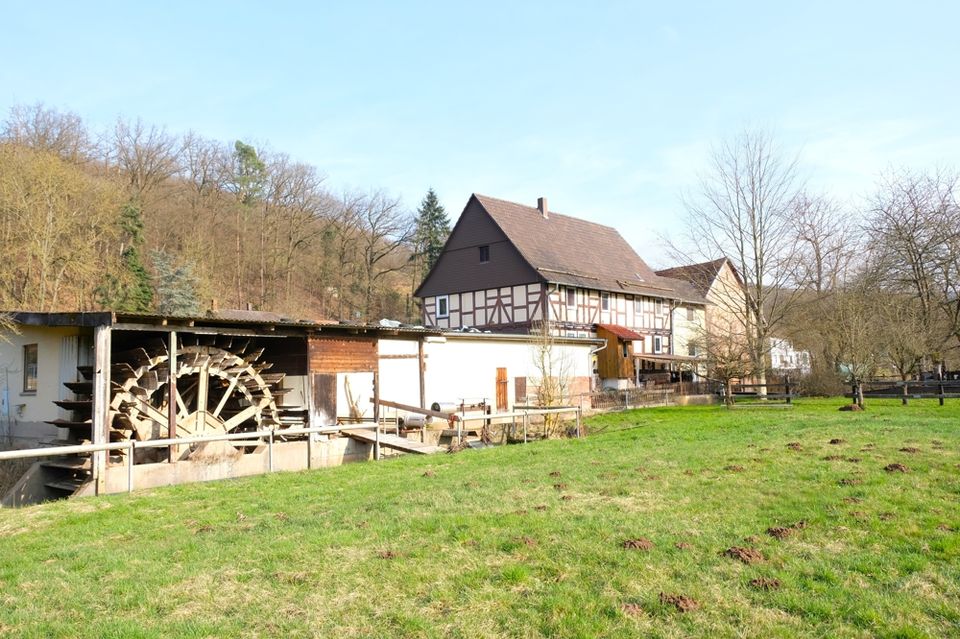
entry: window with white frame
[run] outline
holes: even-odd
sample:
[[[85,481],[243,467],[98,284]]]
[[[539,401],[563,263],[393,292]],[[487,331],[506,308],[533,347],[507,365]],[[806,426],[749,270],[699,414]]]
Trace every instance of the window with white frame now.
[[[656,314],[662,314],[664,309],[663,299],[655,299],[654,308]]]
[[[449,318],[449,297],[446,295],[436,297],[436,315],[438,319],[445,318]]]
[[[601,309],[607,312],[610,308],[610,294],[606,292],[601,292]]]
[[[38,344],[28,344],[23,346],[23,381],[22,392],[25,394],[32,394],[37,392],[38,382]]]
[[[695,320],[695,310],[692,306],[688,306],[687,308],[686,306],[686,317],[687,321],[691,321],[691,322]]]
[[[662,337],[658,335],[653,337],[653,353],[658,354],[662,353]]]
[[[643,311],[643,298],[634,298],[634,312],[637,314],[641,314]]]

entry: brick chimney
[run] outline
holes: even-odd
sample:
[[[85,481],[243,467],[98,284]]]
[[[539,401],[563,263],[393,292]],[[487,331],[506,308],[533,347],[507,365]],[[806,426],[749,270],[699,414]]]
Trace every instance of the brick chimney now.
[[[546,197],[539,197],[537,203],[537,207],[540,213],[544,219],[548,219],[548,206]]]

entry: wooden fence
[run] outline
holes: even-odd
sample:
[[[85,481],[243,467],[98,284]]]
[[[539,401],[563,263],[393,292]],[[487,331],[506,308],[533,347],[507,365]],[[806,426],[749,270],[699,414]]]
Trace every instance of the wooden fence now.
[[[944,379],[942,375],[935,379],[918,380],[883,379],[856,380],[851,383],[851,392],[846,394],[855,404],[859,395],[865,398],[877,398],[900,399],[903,406],[908,404],[910,400],[936,399],[942,407],[946,399],[960,398],[960,380]]]

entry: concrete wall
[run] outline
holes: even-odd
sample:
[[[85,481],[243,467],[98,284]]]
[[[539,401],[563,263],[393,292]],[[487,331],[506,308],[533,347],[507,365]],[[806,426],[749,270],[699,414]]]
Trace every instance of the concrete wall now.
[[[134,466],[134,490],[175,484],[201,482],[269,473],[268,449],[264,446],[256,452],[235,457],[215,456],[208,458],[198,455],[196,459],[189,459],[172,464],[167,463],[139,464]],[[279,442],[274,445],[274,471],[298,471],[313,468],[337,466],[347,463],[372,460],[372,445],[345,437],[327,438],[320,435],[320,441],[314,441],[309,467],[307,459],[307,441]],[[128,467],[122,464],[108,466],[105,488],[107,493],[126,492],[128,484]],[[94,494],[91,482],[76,494],[83,495]]]
[[[21,448],[34,446],[39,440],[57,436],[58,429],[42,422],[64,416],[53,401],[70,397],[62,382],[77,380],[76,362],[61,362],[61,354],[65,347],[64,338],[72,337],[75,350],[77,342],[76,337],[84,330],[76,327],[43,327],[21,326],[19,335],[7,335],[8,342],[0,342],[0,423],[0,448]],[[30,344],[38,344],[37,391],[25,392],[23,388],[23,346]],[[83,354],[72,351],[63,354],[83,358]]]

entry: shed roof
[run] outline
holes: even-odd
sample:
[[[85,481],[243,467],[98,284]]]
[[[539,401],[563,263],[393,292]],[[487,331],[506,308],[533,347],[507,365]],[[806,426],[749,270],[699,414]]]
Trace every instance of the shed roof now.
[[[607,331],[615,335],[622,340],[627,340],[631,341],[644,339],[644,336],[626,327],[609,324],[599,324],[598,327]]]

